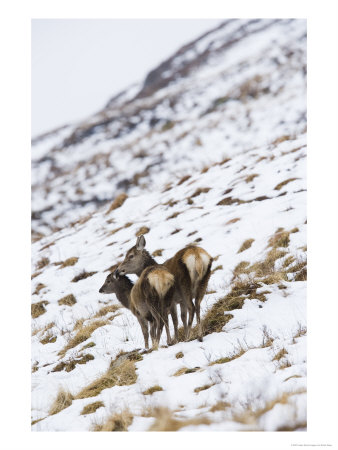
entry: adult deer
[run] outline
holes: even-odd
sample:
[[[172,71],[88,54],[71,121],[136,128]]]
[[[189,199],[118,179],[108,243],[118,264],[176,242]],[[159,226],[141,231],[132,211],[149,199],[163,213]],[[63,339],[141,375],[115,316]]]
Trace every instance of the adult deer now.
[[[175,331],[175,339],[178,340],[178,327],[176,309],[176,304],[180,304],[181,312],[181,316],[185,333],[185,338],[189,340],[194,314],[196,312],[198,328],[198,337],[199,341],[203,341],[203,332],[200,317],[200,304],[205,294],[211,271],[212,257],[205,250],[200,247],[191,245],[180,250],[171,258],[165,261],[163,265],[174,275],[175,279],[176,285],[173,297],[174,303],[171,307],[170,311],[172,318]],[[141,278],[143,272],[147,267],[154,266],[158,264],[145,249],[146,242],[144,236],[142,235],[137,238],[136,245],[129,249],[122,263],[118,266],[117,271],[120,275],[127,274],[135,274]],[[187,324],[187,315],[189,312],[189,319]]]
[[[135,315],[141,327],[145,343],[145,348],[149,349],[149,338],[148,323],[150,323],[150,332],[154,349],[158,347],[159,341],[164,322],[166,330],[168,346],[171,342],[168,321],[168,312],[172,305],[174,288],[175,284],[173,275],[165,268],[159,265],[155,267],[148,267],[134,285],[129,278],[121,275],[116,271],[108,275],[103,285],[98,292],[103,293],[115,293],[119,301]]]

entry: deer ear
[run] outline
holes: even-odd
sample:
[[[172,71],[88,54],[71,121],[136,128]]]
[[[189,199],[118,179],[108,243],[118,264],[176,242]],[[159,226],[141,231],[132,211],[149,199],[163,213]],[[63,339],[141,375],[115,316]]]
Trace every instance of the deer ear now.
[[[136,249],[139,250],[139,251],[144,249],[146,242],[144,236],[145,235],[142,235],[138,237],[136,243]]]

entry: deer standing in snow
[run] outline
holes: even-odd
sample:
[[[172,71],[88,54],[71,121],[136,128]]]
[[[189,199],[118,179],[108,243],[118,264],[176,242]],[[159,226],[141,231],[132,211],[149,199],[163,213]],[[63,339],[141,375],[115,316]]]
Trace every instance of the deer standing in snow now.
[[[168,312],[172,305],[174,288],[175,283],[173,275],[164,267],[158,265],[155,267],[148,267],[134,285],[127,276],[122,276],[116,271],[108,275],[103,285],[98,292],[103,293],[115,293],[119,301],[135,315],[141,327],[145,343],[145,348],[149,349],[149,339],[148,322],[150,322],[150,332],[154,348],[158,348],[159,341],[164,322],[166,330],[168,346],[171,344],[168,322]]]
[[[196,312],[198,328],[198,337],[199,341],[203,341],[203,333],[200,318],[200,304],[205,294],[211,271],[212,257],[205,250],[200,247],[191,245],[178,251],[174,256],[162,264],[174,275],[176,284],[173,298],[174,302],[170,308],[175,332],[175,338],[178,342],[178,325],[176,309],[176,304],[180,304],[181,312],[181,316],[185,333],[185,338],[189,340],[194,314]],[[147,267],[159,265],[145,249],[146,242],[144,236],[142,235],[137,238],[136,245],[129,249],[123,261],[117,268],[117,273],[122,274],[135,274],[141,278],[144,271]],[[187,315],[189,312],[189,318],[187,324]]]

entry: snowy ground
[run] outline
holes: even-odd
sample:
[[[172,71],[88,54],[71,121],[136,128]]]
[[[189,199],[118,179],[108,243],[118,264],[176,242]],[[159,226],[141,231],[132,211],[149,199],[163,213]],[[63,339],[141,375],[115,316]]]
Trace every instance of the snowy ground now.
[[[176,123],[152,132],[140,113],[140,126],[119,138],[108,138],[116,122],[78,144],[56,148],[75,128],[68,127],[34,145],[33,150],[33,210],[40,211],[49,207],[36,222],[36,230],[45,235],[32,244],[32,305],[43,302],[32,320],[32,431],[88,431],[114,414],[128,411],[132,418],[128,431],[144,431],[159,425],[165,414],[179,424],[177,430],[305,430],[306,424],[306,277],[302,275],[306,260],[306,112],[303,70],[305,41],[296,39],[305,33],[304,21],[284,22],[242,39],[225,53],[214,53],[213,60],[189,76],[162,89],[149,98],[137,101],[153,104],[148,114]],[[234,277],[239,263],[245,261],[249,267],[266,260],[271,250],[271,240],[277,231],[287,234],[287,239],[273,249],[282,252],[273,264],[274,273],[284,272],[284,279],[269,280],[263,277],[253,295],[246,294],[242,306],[223,313],[232,316],[221,331],[206,335],[202,343],[194,340],[165,348],[165,335],[158,351],[143,353],[143,337],[136,319],[126,308],[101,308],[119,304],[116,297],[98,292],[109,271],[133,244],[141,226],[149,229],[145,236],[149,253],[161,250],[155,260],[162,262],[184,246],[194,242],[207,250],[215,259],[207,294],[202,303],[203,316],[241,280],[257,281],[257,273],[242,273]],[[139,348],[134,383],[103,388],[97,395],[84,397],[80,392],[105,373],[118,355]],[[149,167],[143,183],[132,185],[124,204],[108,213],[109,204],[94,207],[91,203],[80,204],[85,196],[109,197],[113,184]],[[52,415],[50,409],[61,388],[71,393],[70,405]],[[260,94],[240,94],[233,88],[255,78]],[[204,113],[216,99],[228,95],[231,90],[233,98],[219,103],[213,112]],[[87,326],[94,330],[76,344],[73,338]],[[180,92],[176,110],[169,114],[168,99],[172,98]],[[83,414],[83,407],[101,401],[95,412]],[[54,161],[63,170],[53,178],[50,171]],[[71,294],[75,297],[69,304],[59,304],[59,300]],[[213,37],[214,46],[224,38],[220,30]],[[143,393],[153,386],[163,388],[149,395]],[[250,239],[251,246],[240,252],[241,244]],[[211,42],[198,43],[200,53]],[[98,155],[106,155],[110,164],[103,163]],[[141,149],[146,153],[142,158],[134,157]],[[55,215],[58,226],[51,234]],[[188,373],[175,374],[184,367]],[[74,276],[87,275],[74,282]],[[123,107],[137,108],[134,103]],[[84,166],[83,159],[93,162]]]

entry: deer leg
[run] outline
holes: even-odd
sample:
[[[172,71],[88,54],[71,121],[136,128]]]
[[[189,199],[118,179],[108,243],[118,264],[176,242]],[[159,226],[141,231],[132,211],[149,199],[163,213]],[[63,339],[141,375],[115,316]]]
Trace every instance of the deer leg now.
[[[191,298],[189,297],[187,302],[189,314],[189,318],[187,330],[187,335],[186,339],[188,340],[190,337],[192,324],[194,316],[195,308],[195,307]]]
[[[152,342],[153,349],[157,350],[159,345],[160,336],[162,331],[163,326],[163,324],[161,328],[161,322],[160,318],[156,315],[154,318],[153,327],[154,327],[153,331],[153,335]]]
[[[203,297],[203,296],[200,298],[196,298],[195,304],[195,308],[197,320],[198,335],[198,339],[201,343],[203,340],[203,331],[201,322],[200,317],[200,304]]]
[[[138,317],[139,324],[140,324],[144,339],[145,344],[145,348],[148,349],[149,349],[149,336],[148,327],[148,323],[145,319],[141,318]]]
[[[187,319],[187,309],[186,305],[182,302],[180,305],[181,311],[181,318],[184,328],[185,339],[186,339],[188,334]]]
[[[210,277],[211,269],[211,263],[210,261],[208,268],[204,277],[200,283],[197,293],[195,301],[195,307],[197,320],[198,332],[198,339],[201,343],[203,340],[203,330],[200,318],[200,305],[206,291],[208,282]]]
[[[167,338],[167,344],[168,346],[172,345],[172,342],[170,334],[169,325],[169,319],[168,315],[169,311],[165,311],[163,316],[163,320],[166,332]]]
[[[177,343],[179,339],[178,334],[178,326],[177,309],[176,304],[174,304],[171,306],[170,313],[171,315],[174,328],[175,338],[173,341],[173,343]]]

